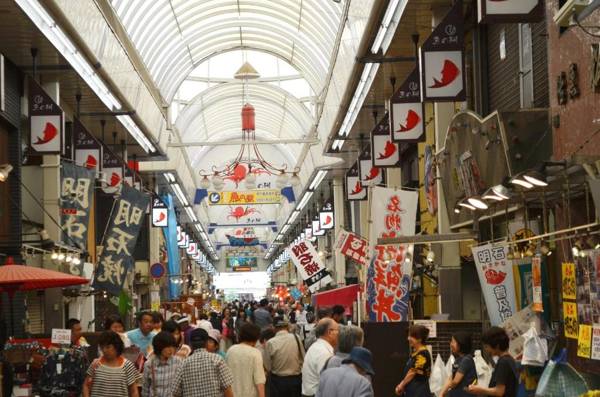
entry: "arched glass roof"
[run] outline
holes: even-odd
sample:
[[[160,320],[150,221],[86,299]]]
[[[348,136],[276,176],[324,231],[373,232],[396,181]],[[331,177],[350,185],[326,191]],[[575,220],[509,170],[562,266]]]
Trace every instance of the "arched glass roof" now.
[[[316,93],[320,93],[326,82],[342,13],[342,5],[331,0],[292,0],[288,1],[256,0],[112,0],[112,5],[153,78],[164,98],[170,103],[182,82],[200,63],[218,53],[235,49],[250,48],[270,53],[285,60],[299,71]]]

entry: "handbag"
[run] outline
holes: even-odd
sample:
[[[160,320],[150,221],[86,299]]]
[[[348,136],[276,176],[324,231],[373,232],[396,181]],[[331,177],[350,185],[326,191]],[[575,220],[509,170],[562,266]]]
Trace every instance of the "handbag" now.
[[[588,387],[584,379],[566,360],[566,349],[563,349],[560,354],[555,360],[551,360],[546,367],[539,381],[535,396],[538,397],[577,397],[587,392]]]

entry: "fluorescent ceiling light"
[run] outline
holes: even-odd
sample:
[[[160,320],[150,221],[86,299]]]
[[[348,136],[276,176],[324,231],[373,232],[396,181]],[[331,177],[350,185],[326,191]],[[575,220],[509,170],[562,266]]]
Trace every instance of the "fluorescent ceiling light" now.
[[[120,115],[116,117],[136,140],[141,147],[147,152],[153,153],[157,150],[129,115]]]
[[[366,63],[363,69],[360,80],[355,91],[354,95],[340,129],[338,135],[343,137],[348,135],[356,119],[364,101],[369,91],[375,76],[379,68],[379,63]]]
[[[164,175],[167,180],[167,182],[172,183],[176,181],[176,180],[173,174],[171,173],[165,173]]]
[[[290,226],[291,225],[287,224],[282,228],[281,233],[285,234],[288,230],[289,230]]]
[[[120,109],[122,106],[105,84],[67,36],[56,23],[52,17],[37,0],[15,0],[19,6],[45,36],[61,54],[86,83],[95,93],[102,102],[110,109]]]
[[[391,0],[388,5],[380,26],[376,37],[371,48],[371,53],[376,54],[381,48],[383,55],[387,51],[401,18],[408,3],[408,0]]]
[[[533,184],[530,183],[526,181],[522,180],[518,178],[514,178],[510,180],[510,183],[521,186],[525,188],[529,189],[533,188]]]
[[[173,183],[171,185],[175,193],[182,204],[184,206],[188,206],[189,204],[181,188],[178,183]]]
[[[343,140],[335,139],[332,145],[332,150],[341,150],[343,145],[345,141]]]
[[[288,225],[289,225],[295,222],[296,219],[300,213],[300,210],[298,209],[296,209],[292,214],[290,217],[288,221]]]
[[[302,199],[298,205],[296,209],[298,211],[302,211],[302,210],[308,202],[312,196],[314,192],[310,191],[306,191]]]
[[[319,170],[315,177],[311,183],[309,187],[309,190],[313,190],[319,186],[319,185],[327,174],[328,171],[324,170]]]
[[[193,223],[198,222],[198,220],[194,212],[192,207],[190,206],[186,206],[185,209],[188,215],[192,221]]]

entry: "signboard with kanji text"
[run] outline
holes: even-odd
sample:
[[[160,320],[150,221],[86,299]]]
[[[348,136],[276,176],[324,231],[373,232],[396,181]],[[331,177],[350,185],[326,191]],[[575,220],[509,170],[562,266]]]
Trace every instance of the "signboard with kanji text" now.
[[[288,249],[290,257],[310,291],[314,293],[320,288],[330,283],[332,280],[331,276],[322,262],[316,250],[310,241],[306,240],[302,240],[296,244],[292,244]]]

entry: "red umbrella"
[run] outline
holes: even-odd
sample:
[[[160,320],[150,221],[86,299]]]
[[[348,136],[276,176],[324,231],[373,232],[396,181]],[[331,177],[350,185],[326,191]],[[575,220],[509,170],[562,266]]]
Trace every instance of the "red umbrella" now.
[[[0,267],[0,292],[7,292],[11,301],[10,307],[11,323],[11,328],[13,335],[14,333],[12,298],[17,291],[25,291],[42,289],[63,287],[75,285],[85,284],[90,281],[81,277],[75,276],[60,272],[34,267],[21,265],[8,264]],[[12,263],[12,258],[8,259],[7,263]]]

